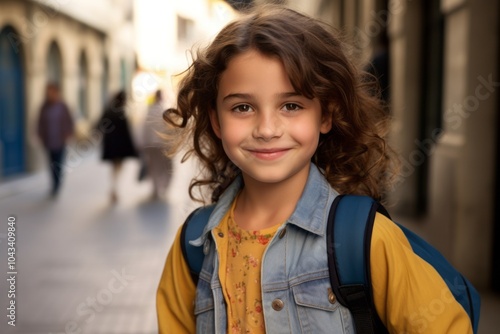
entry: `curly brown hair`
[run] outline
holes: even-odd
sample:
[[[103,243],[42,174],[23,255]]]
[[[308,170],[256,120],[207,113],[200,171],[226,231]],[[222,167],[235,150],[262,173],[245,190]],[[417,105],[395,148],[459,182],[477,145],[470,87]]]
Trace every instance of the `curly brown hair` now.
[[[198,186],[208,186],[212,194],[212,201],[217,201],[220,195],[239,172],[238,168],[231,162],[224,151],[221,140],[215,134],[210,123],[209,112],[216,109],[219,78],[233,57],[250,50],[256,50],[265,55],[280,58],[296,92],[308,98],[319,98],[323,115],[330,114],[332,118],[332,130],[320,137],[320,142],[312,160],[322,171],[327,180],[339,193],[369,195],[379,200],[396,177],[398,163],[394,153],[385,140],[389,126],[389,118],[384,106],[378,96],[373,94],[374,80],[367,80],[368,74],[358,69],[346,55],[344,45],[326,24],[285,7],[272,5],[258,7],[223,28],[210,45],[204,49],[200,50],[180,83],[176,108],[168,109],[164,116],[166,121],[182,130],[177,138],[182,145],[192,138],[191,144],[183,160],[194,154],[199,158],[204,169],[204,175],[193,180],[189,190],[191,198],[196,199],[192,190]]]

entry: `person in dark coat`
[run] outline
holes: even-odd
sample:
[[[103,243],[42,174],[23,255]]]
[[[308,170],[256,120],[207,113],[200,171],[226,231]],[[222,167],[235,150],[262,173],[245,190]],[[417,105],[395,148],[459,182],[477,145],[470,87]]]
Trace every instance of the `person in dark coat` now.
[[[67,105],[61,99],[59,86],[55,83],[49,83],[46,87],[46,97],[40,111],[37,127],[39,137],[43,145],[47,152],[52,182],[51,196],[54,197],[58,194],[61,184],[64,166],[64,154],[67,141],[74,133],[74,123]]]
[[[117,199],[116,189],[117,179],[120,172],[122,165],[124,159],[130,157],[137,157],[138,155],[134,144],[125,112],[126,99],[127,99],[125,91],[119,91],[112,99],[110,103],[104,111],[99,123],[99,129],[107,129],[103,131],[102,152],[102,160],[112,163],[112,178],[111,201],[116,203]]]

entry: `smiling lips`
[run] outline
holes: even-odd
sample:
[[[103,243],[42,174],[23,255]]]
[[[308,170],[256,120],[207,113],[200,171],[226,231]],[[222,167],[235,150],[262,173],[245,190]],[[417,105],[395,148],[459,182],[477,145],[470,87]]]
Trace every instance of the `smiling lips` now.
[[[254,156],[259,159],[264,160],[274,160],[279,158],[286,154],[290,149],[288,148],[272,148],[268,149],[248,149],[248,153],[249,152]]]

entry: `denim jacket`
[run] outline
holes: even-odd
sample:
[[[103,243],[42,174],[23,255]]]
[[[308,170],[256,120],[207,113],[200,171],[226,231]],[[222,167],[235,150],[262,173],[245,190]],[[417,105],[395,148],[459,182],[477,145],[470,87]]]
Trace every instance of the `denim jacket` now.
[[[338,194],[329,184],[315,165],[312,163],[305,188],[292,215],[278,230],[268,245],[262,260],[261,284],[263,313],[265,321],[266,333],[355,333],[350,312],[338,302],[330,287],[326,245],[326,228],[330,205]],[[198,282],[195,304],[196,325],[197,333],[227,333],[227,321],[226,306],[218,273],[219,268],[216,239],[212,235],[213,229],[217,227],[230,207],[235,197],[242,186],[242,180],[240,176],[229,186],[220,198],[201,237],[190,243],[204,248],[205,258]]]

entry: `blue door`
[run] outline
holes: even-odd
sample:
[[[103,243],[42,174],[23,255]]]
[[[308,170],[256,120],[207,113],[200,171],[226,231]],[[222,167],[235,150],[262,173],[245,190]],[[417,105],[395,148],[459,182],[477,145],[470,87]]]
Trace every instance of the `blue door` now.
[[[24,103],[24,85],[22,63],[22,54],[18,44],[15,44],[16,38],[16,33],[12,28],[6,27],[0,33],[0,177],[6,177],[25,172],[24,117],[25,112]]]

